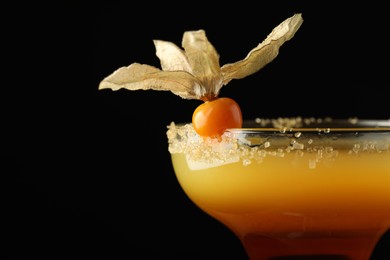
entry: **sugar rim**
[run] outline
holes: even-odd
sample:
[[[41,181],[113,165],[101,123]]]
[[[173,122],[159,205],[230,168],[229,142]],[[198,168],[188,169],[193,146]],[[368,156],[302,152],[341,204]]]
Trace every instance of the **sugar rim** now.
[[[186,160],[193,169],[209,168],[228,163],[240,161],[245,165],[249,165],[255,161],[260,162],[268,156],[277,157],[283,157],[287,154],[294,153],[298,158],[306,154],[312,155],[312,159],[308,160],[309,167],[313,168],[322,161],[332,161],[336,159],[341,149],[353,156],[363,153],[381,153],[390,154],[390,120],[380,119],[365,119],[361,120],[353,119],[324,119],[280,118],[277,119],[262,119],[248,120],[244,122],[244,128],[237,128],[227,129],[220,139],[200,137],[195,131],[191,123],[181,124],[172,123],[168,127],[167,136],[169,145],[168,149],[171,154],[182,153],[186,155]],[[336,141],[342,138],[342,142]]]

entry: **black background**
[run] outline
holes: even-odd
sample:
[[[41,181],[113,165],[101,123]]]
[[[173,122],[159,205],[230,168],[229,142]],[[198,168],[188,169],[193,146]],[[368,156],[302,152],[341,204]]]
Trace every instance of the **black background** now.
[[[65,2],[4,7],[2,22],[4,61],[1,101],[3,126],[2,147],[3,204],[5,248],[15,258],[26,256],[53,259],[77,256],[88,257],[105,256],[110,259],[142,259],[165,257],[171,259],[246,259],[243,249],[231,232],[194,206],[179,187],[171,166],[166,139],[166,127],[171,121],[188,122],[199,101],[182,99],[169,92],[97,90],[99,82],[117,68],[138,62],[159,67],[152,39],[170,40],[180,46],[183,31],[205,29],[208,38],[218,51],[221,65],[242,59],[281,22],[295,13],[302,13],[304,22],[292,40],[283,45],[277,58],[259,72],[244,79],[233,81],[223,88],[220,95],[234,98],[240,105],[245,118],[290,116],[323,117],[389,118],[388,74],[389,46],[386,40],[389,24],[385,1],[245,1],[218,3],[194,1],[177,3],[127,2],[108,1],[89,3]],[[389,239],[384,239],[378,248],[373,259],[380,259],[389,245]]]

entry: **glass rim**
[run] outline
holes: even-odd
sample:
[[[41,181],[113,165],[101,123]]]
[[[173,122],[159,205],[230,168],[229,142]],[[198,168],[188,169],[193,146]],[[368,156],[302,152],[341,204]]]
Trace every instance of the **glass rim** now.
[[[234,134],[269,133],[277,132],[278,133],[296,133],[294,132],[316,133],[325,132],[323,133],[359,132],[368,132],[372,133],[376,132],[385,133],[390,132],[390,119],[327,119],[323,120],[313,119],[303,119],[298,124],[292,125],[287,125],[283,126],[283,122],[275,121],[281,125],[277,126],[273,126],[274,121],[279,119],[253,119],[251,120],[243,120],[243,128],[228,128],[225,132]],[[285,119],[289,120],[292,118],[287,118]]]

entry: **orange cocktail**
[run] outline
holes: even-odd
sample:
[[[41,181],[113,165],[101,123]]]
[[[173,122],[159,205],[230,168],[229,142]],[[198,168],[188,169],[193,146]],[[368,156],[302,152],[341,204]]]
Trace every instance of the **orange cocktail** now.
[[[193,132],[190,125],[180,126],[171,125],[168,132],[169,146],[176,175],[181,186],[194,203],[207,213],[223,223],[239,237],[250,259],[326,259],[356,259],[367,260],[381,237],[390,227],[390,121],[345,120],[317,119],[298,119],[261,120],[257,123],[253,121],[250,128],[228,130],[221,141],[199,138]]]

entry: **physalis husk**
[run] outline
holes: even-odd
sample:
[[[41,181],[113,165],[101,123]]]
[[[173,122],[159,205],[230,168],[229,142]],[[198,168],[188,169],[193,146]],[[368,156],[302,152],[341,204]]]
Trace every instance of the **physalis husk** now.
[[[292,38],[303,22],[302,15],[299,13],[285,20],[272,30],[265,40],[252,49],[244,59],[234,63],[226,64],[220,67],[219,60],[219,55],[214,47],[208,40],[204,30],[190,31],[184,32],[182,43],[183,50],[171,42],[160,40],[154,40],[154,44],[156,49],[156,54],[160,61],[161,65],[161,69],[149,65],[137,63],[133,63],[126,67],[121,67],[102,80],[99,85],[99,89],[104,89],[109,88],[113,90],[117,90],[123,88],[130,90],[167,90],[185,99],[190,99],[211,100],[218,96],[220,89],[234,79],[240,79],[250,75],[258,71],[273,60],[279,54],[279,49],[284,43]]]

